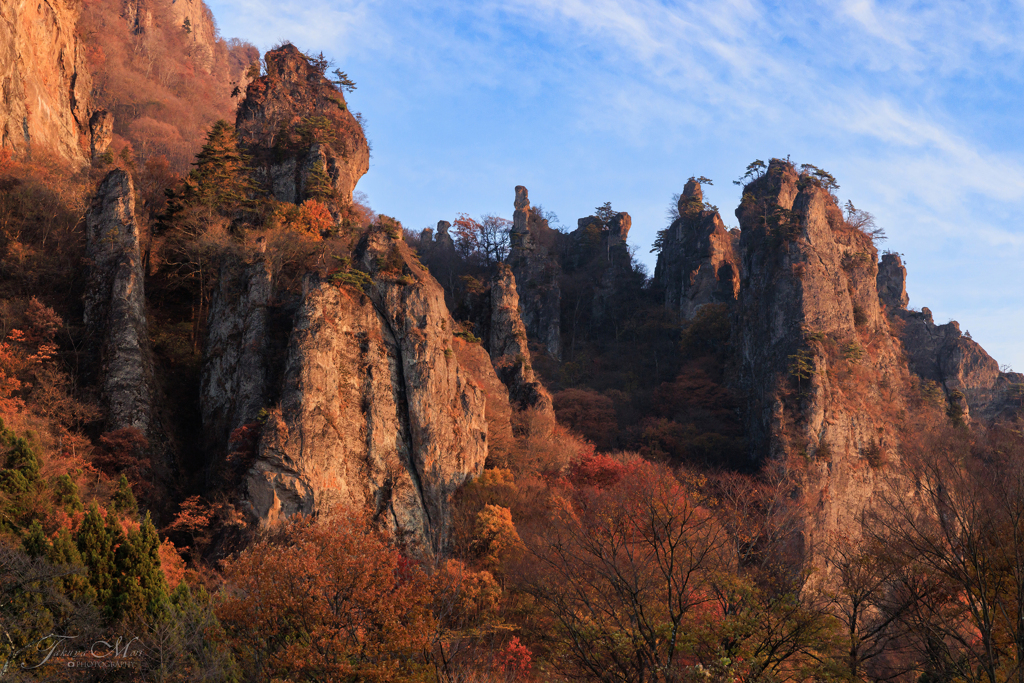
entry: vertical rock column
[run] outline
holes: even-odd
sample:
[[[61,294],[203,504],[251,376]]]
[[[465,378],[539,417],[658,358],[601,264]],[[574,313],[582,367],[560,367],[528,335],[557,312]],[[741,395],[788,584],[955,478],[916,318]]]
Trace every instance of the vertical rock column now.
[[[121,169],[109,173],[101,184],[86,216],[87,256],[91,263],[84,303],[84,321],[98,361],[100,386],[107,411],[107,429],[135,428],[148,435],[153,417],[153,374],[146,318],[143,274],[139,231],[134,212],[134,189],[130,175]]]
[[[527,187],[516,186],[513,226],[510,236],[510,253],[508,262],[520,287],[520,309],[523,322],[530,336],[544,344],[549,354],[560,359],[561,347],[561,292],[559,282],[561,271],[556,256],[537,240],[535,233],[541,229],[537,222],[547,222],[532,214]]]
[[[336,505],[370,506],[378,523],[400,541],[424,556],[444,552],[449,534],[451,497],[461,484],[482,471],[489,450],[484,392],[461,367],[452,346],[454,323],[445,305],[441,286],[415,262],[408,247],[385,230],[375,229],[365,236],[356,252],[357,266],[374,277],[365,290],[323,282],[311,273],[304,282],[303,300],[291,333],[279,408],[272,409],[262,433],[257,460],[246,476],[246,498],[253,517],[262,523],[272,523],[296,514],[328,514]],[[235,374],[246,370],[235,363]]]
[[[727,230],[718,212],[703,210],[702,187],[692,178],[686,184],[678,204],[679,217],[664,233],[662,250],[659,254],[655,274],[655,282],[665,291],[666,307],[679,312],[684,319],[692,319],[701,307],[709,303],[735,301],[739,295],[741,265],[738,253],[739,232]]]
[[[875,249],[869,236],[847,225],[832,196],[806,176],[800,178],[788,162],[773,159],[766,176],[747,185],[738,215],[742,228],[741,241],[745,275],[733,316],[733,342],[738,350],[738,387],[747,395],[747,430],[754,455],[793,462],[798,466],[807,516],[803,532],[807,557],[813,561],[822,542],[842,536],[857,539],[859,514],[872,505],[880,483],[898,476],[899,431],[909,377],[878,300]]]
[[[489,345],[491,357],[498,376],[508,388],[511,400],[521,409],[536,408],[550,417],[553,425],[554,417],[551,397],[534,375],[528,346],[526,330],[519,313],[519,301],[514,274],[506,265],[500,263],[491,285],[491,316]]]

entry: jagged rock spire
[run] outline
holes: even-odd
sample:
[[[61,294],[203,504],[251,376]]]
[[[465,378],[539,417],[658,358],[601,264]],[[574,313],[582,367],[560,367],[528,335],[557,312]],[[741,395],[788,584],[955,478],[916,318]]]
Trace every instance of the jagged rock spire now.
[[[545,218],[532,214],[527,188],[517,185],[515,192],[513,225],[510,236],[510,251],[508,262],[522,291],[520,295],[520,310],[523,322],[529,334],[542,342],[552,357],[560,359],[561,347],[561,292],[559,283],[561,271],[556,254],[551,252],[538,237],[552,233]]]
[[[134,188],[131,177],[125,170],[113,170],[101,182],[86,217],[86,254],[91,262],[84,302],[84,320],[97,361],[100,384],[107,411],[107,425],[110,430],[133,427],[148,435],[153,418],[153,373],[147,325],[139,229],[135,216]]]
[[[551,397],[534,375],[526,330],[519,313],[519,297],[513,272],[506,264],[499,264],[491,284],[490,355],[499,377],[508,388],[510,397],[520,409],[537,408],[555,424]]]

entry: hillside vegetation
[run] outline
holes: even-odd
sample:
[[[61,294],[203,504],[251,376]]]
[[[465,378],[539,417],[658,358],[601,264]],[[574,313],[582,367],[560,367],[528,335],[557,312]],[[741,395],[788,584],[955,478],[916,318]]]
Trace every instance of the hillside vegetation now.
[[[879,255],[870,214],[837,204],[835,177],[779,158],[747,168],[737,230],[729,231],[691,177],[658,241],[659,269],[649,277],[628,244],[631,217],[605,203],[567,232],[518,186],[511,219],[458,215],[418,234],[365,205],[352,190],[369,167],[369,144],[343,93],[354,84],[343,71],[287,42],[261,57],[250,44],[222,40],[202,3],[87,1],[78,25],[93,83],[91,111],[113,113],[112,133],[86,168],[9,148],[0,155],[0,662],[15,680],[396,681],[986,681],[1024,680],[1024,376],[1002,372],[974,341],[906,306],[905,271],[895,254]]]

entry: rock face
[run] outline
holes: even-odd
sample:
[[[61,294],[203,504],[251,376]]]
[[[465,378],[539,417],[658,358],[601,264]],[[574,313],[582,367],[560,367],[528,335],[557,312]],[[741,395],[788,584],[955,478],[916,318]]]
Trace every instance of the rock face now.
[[[907,272],[898,254],[890,253],[884,253],[879,264],[879,270],[877,278],[877,287],[880,299],[889,311],[905,309],[910,301],[906,288],[906,282]]]
[[[131,178],[125,171],[116,170],[109,173],[101,184],[86,216],[87,256],[91,263],[84,303],[84,321],[97,353],[101,388],[107,411],[107,425],[110,430],[133,427],[148,435],[152,425],[153,413],[153,374],[147,327],[139,230],[135,217],[134,189]]]
[[[113,139],[114,118],[113,115],[105,110],[100,110],[93,113],[89,121],[91,161],[95,161],[106,152]]]
[[[740,238],[739,231],[728,231],[716,211],[704,210],[701,185],[692,178],[686,185],[678,203],[679,216],[663,234],[662,248],[656,265],[655,282],[659,289],[664,289],[666,308],[678,312],[685,319],[692,319],[700,308],[709,303],[734,301],[738,297],[742,275],[738,251]]]
[[[155,22],[168,23],[174,28],[184,32],[190,45],[190,53],[198,67],[209,73],[214,65],[214,50],[217,40],[215,20],[212,13],[202,0],[124,0],[122,4],[121,16],[128,25],[129,30],[136,35],[144,34],[151,30]]]
[[[595,283],[590,292],[591,324],[598,326],[606,324],[609,317],[622,312],[614,310],[614,301],[622,288],[625,278],[632,276],[631,257],[628,249],[627,240],[632,220],[628,213],[620,212],[608,217],[607,222],[594,215],[578,219],[577,229],[568,235],[565,241],[569,247],[563,250],[562,264],[564,272],[571,276],[585,271],[587,279]]]
[[[447,253],[454,252],[455,247],[454,242],[449,233],[452,224],[448,221],[440,220],[437,224],[436,234],[434,236],[434,247]]]
[[[47,0],[37,3],[3,0],[0,5],[0,81],[4,84],[0,93],[0,143],[21,157],[30,157],[37,152],[48,151],[74,166],[87,166],[84,141],[89,132],[91,77],[85,65],[84,47],[76,32],[81,6],[77,1],[63,2]]]
[[[369,169],[369,146],[358,122],[348,110],[342,93],[294,46],[286,45],[265,55],[267,74],[247,84],[245,100],[239,106],[236,123],[239,138],[253,157],[255,166],[276,198],[282,202],[301,203],[311,195],[314,187],[319,195],[329,191],[343,205],[351,202],[354,185]]]
[[[268,308],[274,295],[270,267],[263,255],[264,244],[251,263],[227,262],[221,269],[218,285],[213,295],[208,318],[207,337],[204,348],[200,400],[205,444],[209,452],[218,456],[226,452],[229,436],[236,429],[257,419],[260,410],[267,407],[270,390],[268,343]]]
[[[440,552],[448,538],[450,496],[468,478],[482,471],[489,447],[484,392],[461,367],[452,346],[453,323],[445,305],[441,287],[415,262],[406,244],[375,228],[361,243],[355,256],[363,269],[374,277],[366,293],[322,282],[314,275],[307,276],[302,303],[291,334],[279,409],[272,410],[260,441],[257,460],[246,477],[246,496],[251,513],[265,524],[292,515],[324,512],[336,503],[371,504],[379,521],[412,547],[427,554]]]
[[[811,555],[817,541],[838,533],[856,534],[856,516],[870,504],[877,484],[894,470],[884,467],[899,452],[896,429],[909,387],[909,376],[878,300],[876,250],[869,236],[847,225],[832,196],[807,176],[798,176],[788,161],[773,160],[765,176],[747,185],[737,216],[743,229],[740,244],[742,283],[733,316],[733,342],[738,354],[738,387],[747,397],[747,429],[754,456],[808,463],[802,484],[807,511],[805,542]]]
[[[549,416],[553,425],[554,415],[551,397],[543,386],[535,377],[528,347],[527,332],[519,313],[519,301],[514,274],[510,268],[500,263],[491,285],[491,307],[489,347],[491,359],[499,377],[508,389],[511,400],[521,409],[534,408]]]
[[[546,219],[531,212],[528,191],[524,186],[516,186],[516,192],[513,226],[510,236],[510,253],[507,261],[519,286],[520,308],[523,322],[530,336],[540,341],[553,358],[560,358],[561,348],[561,294],[559,281],[561,273],[556,251],[557,233],[548,226]]]
[[[169,9],[172,21],[186,32],[194,52],[197,64],[207,72],[211,71],[214,61],[213,50],[217,40],[216,31],[216,25],[212,13],[202,0],[171,0]]]
[[[882,256],[878,277],[879,295],[891,317],[897,320],[910,369],[922,379],[935,382],[942,387],[950,403],[966,418],[973,416],[986,421],[1008,417],[1020,409],[1020,387],[1024,381],[1024,374],[1000,372],[998,364],[981,346],[962,333],[956,320],[939,326],[934,323],[931,311],[925,306],[920,312],[907,309],[906,271],[898,254],[888,253]]]
[[[499,379],[488,353],[480,343],[472,343],[455,336],[451,344],[460,367],[476,385],[482,389],[485,399],[485,413],[487,425],[487,466],[506,466],[514,445],[514,440],[512,428],[512,417],[513,411],[508,389],[503,382]]]

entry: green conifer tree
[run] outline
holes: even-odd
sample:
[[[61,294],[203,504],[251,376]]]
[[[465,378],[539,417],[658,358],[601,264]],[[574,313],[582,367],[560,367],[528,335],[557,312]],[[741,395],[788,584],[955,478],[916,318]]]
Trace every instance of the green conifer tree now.
[[[323,158],[320,156],[309,170],[306,180],[305,194],[307,198],[322,201],[333,199],[336,197],[335,189],[326,170]]]
[[[161,569],[159,555],[159,537],[148,513],[138,531],[132,531],[116,551],[115,571],[116,577],[114,614],[121,615],[146,613],[151,617],[158,617],[167,603],[167,586]]]
[[[112,593],[114,577],[114,549],[111,538],[95,503],[92,503],[74,537],[82,562],[87,570],[89,582],[96,594],[96,603],[103,608],[109,603]]]
[[[68,474],[62,474],[53,481],[53,491],[56,504],[69,514],[84,510],[79,494],[77,485]]]
[[[122,472],[118,484],[118,488],[110,501],[114,510],[122,514],[134,517],[138,516],[138,511],[137,502],[127,477]]]
[[[224,215],[229,215],[248,202],[254,189],[248,165],[248,157],[239,150],[235,128],[224,120],[218,120],[207,135],[207,141],[197,155],[193,169],[186,178],[183,198],[184,204],[202,204],[218,210]]]
[[[29,491],[34,483],[38,481],[41,468],[40,463],[33,449],[26,439],[16,436],[13,431],[6,428],[0,419],[0,446],[3,450],[3,458],[4,466],[0,473],[0,490],[13,494],[25,493]]]
[[[71,599],[86,603],[91,603],[95,602],[97,595],[95,590],[90,583],[81,554],[72,539],[70,532],[65,527],[53,540],[47,553],[47,560],[56,567],[64,568],[68,570],[61,580],[61,592]]]
[[[37,518],[32,523],[27,530],[22,541],[22,546],[24,550],[30,557],[37,558],[45,556],[50,548],[50,543],[46,535],[40,522]]]

